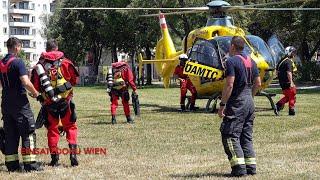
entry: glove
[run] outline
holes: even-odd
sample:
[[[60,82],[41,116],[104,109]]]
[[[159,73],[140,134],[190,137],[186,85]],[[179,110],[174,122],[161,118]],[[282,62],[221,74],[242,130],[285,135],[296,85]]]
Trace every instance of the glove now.
[[[42,95],[41,94],[37,96],[36,100],[40,102],[41,103],[45,102],[44,101],[44,99]]]

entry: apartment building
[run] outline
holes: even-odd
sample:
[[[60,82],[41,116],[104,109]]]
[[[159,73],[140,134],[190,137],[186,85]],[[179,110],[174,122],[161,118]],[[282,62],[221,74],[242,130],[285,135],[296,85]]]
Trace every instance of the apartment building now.
[[[52,13],[55,1],[53,0],[0,0],[0,55],[3,55],[7,53],[6,42],[9,37],[16,37],[21,40],[23,44],[22,49],[26,54],[28,60],[30,60],[31,64],[35,64],[39,58],[41,52],[45,51],[46,38],[43,35],[43,17],[48,16]]]

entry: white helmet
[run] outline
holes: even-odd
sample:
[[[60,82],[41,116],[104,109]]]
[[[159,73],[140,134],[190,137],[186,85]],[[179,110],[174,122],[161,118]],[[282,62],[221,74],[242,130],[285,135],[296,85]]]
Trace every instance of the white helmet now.
[[[183,54],[179,55],[179,60],[181,60],[185,61],[189,58],[188,57],[186,54]]]
[[[287,56],[291,56],[296,53],[296,48],[292,46],[289,46],[285,48],[285,55]]]

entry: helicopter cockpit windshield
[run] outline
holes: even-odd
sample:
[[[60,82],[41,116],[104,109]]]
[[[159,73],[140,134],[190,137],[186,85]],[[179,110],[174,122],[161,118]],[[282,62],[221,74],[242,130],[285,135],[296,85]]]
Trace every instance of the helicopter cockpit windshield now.
[[[248,35],[246,37],[248,41],[252,44],[253,48],[259,52],[264,58],[268,64],[270,68],[270,69],[274,69],[276,66],[276,61],[272,55],[270,50],[266,43],[260,38],[256,36]],[[213,39],[212,41],[216,41],[218,43],[216,43],[219,49],[219,51],[223,60],[229,56],[228,51],[229,53],[229,49],[231,42],[232,36],[221,36]],[[252,53],[252,51],[247,44],[246,44],[244,48],[244,54],[248,55]]]
[[[189,58],[196,61],[201,64],[210,66],[219,69],[223,69],[223,63],[229,56],[229,48],[232,40],[232,36],[220,36],[210,40],[200,39],[196,40],[193,46],[190,50],[189,54]],[[267,44],[259,37],[251,35],[245,36],[255,50],[261,54],[268,64],[270,69],[275,69],[277,60],[272,54]],[[252,49],[246,43],[243,52],[248,55],[252,53]]]
[[[270,69],[275,69],[277,62],[276,58],[273,55],[270,49],[266,43],[260,37],[251,35],[247,35],[246,37],[248,40],[252,45],[255,49],[256,50],[262,55],[268,64]]]

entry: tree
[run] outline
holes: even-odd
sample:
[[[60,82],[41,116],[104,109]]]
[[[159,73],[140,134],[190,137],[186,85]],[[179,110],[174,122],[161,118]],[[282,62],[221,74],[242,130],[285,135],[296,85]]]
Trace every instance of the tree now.
[[[47,29],[43,32],[50,38],[58,38],[60,45],[60,49],[64,51],[66,55],[78,63],[83,64],[83,59],[89,50],[93,55],[93,75],[97,74],[100,63],[102,48],[111,49],[113,56],[113,61],[117,61],[116,50],[122,50],[132,55],[143,48],[148,56],[147,59],[151,59],[151,49],[156,46],[157,41],[161,35],[158,18],[145,18],[139,17],[139,15],[149,13],[156,13],[153,11],[132,11],[88,10],[57,10],[48,22]],[[298,46],[303,58],[309,60],[311,56],[320,45],[320,41],[318,34],[320,28],[317,20],[320,17],[318,12],[283,12],[243,11],[237,11],[232,13],[236,25],[246,30],[249,30],[249,25],[255,22],[261,23],[261,29],[267,29],[260,36],[265,39],[269,32],[274,32],[287,44]],[[211,0],[154,0],[150,1],[140,0],[111,0],[107,1],[101,0],[64,0],[60,6],[65,7],[190,7],[203,6]],[[183,37],[187,35],[191,30],[204,26],[207,20],[206,13],[167,16],[167,23],[171,33],[172,38],[179,49]],[[238,5],[268,2],[265,0],[229,0],[230,5]],[[310,2],[296,3],[282,5],[294,7],[298,5],[315,7],[320,6],[315,2]],[[151,66],[147,66],[147,82],[151,85]],[[279,6],[270,6],[273,7],[281,7]]]
[[[320,11],[286,11],[284,12],[257,12],[255,16],[252,16],[251,21],[256,22],[260,22],[263,29],[268,29],[278,35],[283,42],[284,42],[285,46],[292,45],[299,49],[299,55],[302,59],[302,64],[307,67],[313,55],[320,46],[320,39],[319,37],[320,25],[318,21],[320,17]],[[286,4],[285,7],[320,7],[318,3],[314,1],[305,1],[307,2]],[[310,68],[303,68],[302,75],[302,79],[306,80],[310,80],[310,72],[307,70]]]

